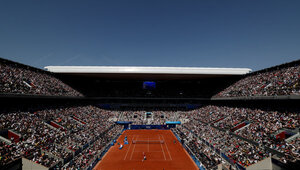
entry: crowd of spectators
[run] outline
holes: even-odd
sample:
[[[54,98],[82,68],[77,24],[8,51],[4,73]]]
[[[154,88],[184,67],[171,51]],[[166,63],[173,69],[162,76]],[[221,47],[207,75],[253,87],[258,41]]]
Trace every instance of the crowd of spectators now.
[[[1,76],[0,83],[0,93],[26,94],[36,95],[59,96],[82,96],[82,94],[77,91],[73,89],[69,86],[49,73],[36,69],[27,67],[16,63],[8,62],[4,62],[0,59],[0,72]]]
[[[174,121],[179,120],[183,123],[190,125],[190,121],[194,120],[222,129],[229,132],[233,132],[240,136],[248,139],[259,144],[264,147],[268,147],[285,154],[286,156],[282,158],[283,162],[299,160],[300,156],[299,153],[300,151],[299,138],[295,140],[288,142],[284,140],[279,140],[274,137],[280,130],[287,129],[296,130],[300,125],[300,116],[299,111],[277,111],[265,109],[251,108],[208,105],[195,110],[185,111],[153,111],[151,112],[154,117],[150,116],[150,121],[147,120],[146,111],[136,111],[132,112],[128,111],[123,113],[124,120],[130,121],[130,120],[137,124],[164,124],[165,121],[169,120]],[[247,166],[259,160],[258,158],[263,158],[262,155],[254,155],[254,158],[249,160],[244,159],[241,163]],[[256,146],[254,146],[247,142],[244,146],[250,146],[244,150],[249,150]],[[239,130],[234,129],[239,125],[244,123],[245,127]],[[212,130],[221,133],[220,138],[225,138],[222,135],[227,133],[217,131],[217,128]],[[235,139],[234,143],[243,143],[242,139]]]
[[[134,124],[146,124],[147,122],[145,115],[145,111],[135,110],[131,110],[133,111],[116,111],[121,113],[121,116],[119,117],[119,121],[129,121],[133,123]]]
[[[240,80],[227,88],[213,97],[238,97],[261,96],[268,96],[291,95],[300,95],[300,67],[299,63],[289,67],[274,69],[271,71],[259,72],[256,74],[252,74]]]
[[[187,129],[181,127],[173,130],[177,133],[184,142],[191,150],[199,161],[203,164],[206,169],[217,169],[217,165],[221,163],[222,161],[222,159],[213,149],[206,145],[198,138],[187,130]]]
[[[75,157],[72,161],[65,165],[63,169],[85,169],[90,166],[97,157],[102,153],[106,146],[107,145],[113,140],[115,136],[121,132],[122,128],[123,127],[116,125],[118,126],[115,126],[107,132],[100,135],[98,140],[97,140],[91,145],[86,149]]]
[[[198,109],[186,112],[183,114],[190,120],[196,120],[220,129],[224,129],[228,132],[233,132],[240,136],[251,140],[263,146],[276,150],[285,154],[284,162],[289,161],[295,161],[300,159],[300,146],[298,142],[299,138],[295,140],[287,142],[286,140],[280,140],[275,137],[279,132],[286,129],[295,131],[299,130],[300,122],[300,117],[299,110],[289,111],[278,111],[263,109],[254,108],[232,107],[209,105]],[[244,124],[241,129],[235,129],[236,125]]]
[[[134,122],[132,124],[163,124],[167,121],[181,121],[183,125],[178,126],[175,130],[201,163],[208,169],[212,169],[222,162],[220,154],[224,154],[235,163],[247,167],[270,156],[268,148],[284,154],[280,159],[284,163],[300,160],[300,137],[291,140],[277,139],[275,135],[287,129],[299,133],[300,123],[300,110],[292,111],[279,111],[259,108],[233,107],[209,105],[198,109],[182,111],[176,110],[146,109],[118,110],[105,110],[90,105],[88,106],[55,106],[31,109],[34,111],[19,111],[0,114],[0,132],[11,130],[20,135],[20,141],[15,142],[13,138],[5,142],[1,140],[0,145],[0,166],[6,165],[18,158],[24,157],[44,166],[68,169],[86,169],[102,153],[106,146],[121,130],[120,126],[113,125],[114,120]],[[0,93],[24,94],[56,96],[83,96],[81,94],[47,72],[11,62],[5,62],[0,60]],[[300,95],[300,64],[296,64],[286,67],[280,67],[260,72],[250,74],[213,97],[238,97],[261,96]],[[64,166],[62,160],[71,160]],[[243,123],[242,128],[235,128]]]
[[[218,153],[223,153],[235,163],[237,163],[245,167],[247,167],[258,162],[259,161],[264,159],[270,156],[270,154],[263,147],[259,147],[252,144],[248,142],[238,138],[226,132],[222,131],[198,121],[190,121],[189,123],[185,125],[192,133],[207,142],[216,149]]]
[[[36,109],[33,111],[13,112],[4,114],[0,114],[0,130],[10,129],[17,133],[21,134],[21,138],[20,142],[8,144],[4,143],[0,143],[0,161],[2,166],[17,158],[23,156],[48,167],[55,166],[63,159],[67,159],[73,157],[74,153],[79,153],[66,167],[70,169],[75,168],[81,168],[89,166],[91,160],[95,159],[108,142],[121,130],[118,126],[111,128],[115,120],[124,121],[131,121],[135,124],[163,124],[167,121],[180,121],[183,123],[177,128],[178,132],[185,141],[187,145],[204,165],[210,168],[214,167],[221,162],[219,153],[223,153],[234,162],[246,167],[251,165],[270,156],[266,147],[283,153],[286,157],[281,157],[282,162],[296,161],[300,158],[299,154],[300,148],[300,137],[296,138],[288,142],[274,138],[275,135],[285,129],[294,130],[299,130],[300,120],[299,110],[289,111],[277,111],[260,108],[233,107],[223,106],[209,105],[193,110],[160,110],[132,109],[131,111],[117,110],[106,110],[90,105],[89,106],[63,107],[53,107],[45,109]],[[236,125],[247,122],[247,125],[240,129],[235,129]],[[250,139],[253,143],[252,144],[242,138]],[[53,123],[59,127],[60,128],[54,128]],[[209,147],[207,143],[213,147]]]
[[[9,144],[5,142],[1,142],[0,145],[0,167],[7,164],[20,157],[21,155],[20,151],[19,150],[19,146]]]
[[[64,108],[53,108],[38,110],[31,112],[17,112],[2,114],[0,114],[0,130],[12,130],[17,133],[21,134],[19,142],[11,142],[11,144],[1,144],[0,153],[0,164],[3,165],[19,157],[23,156],[45,166],[50,167],[55,165],[60,160],[70,158],[87,144],[95,140],[107,129],[114,123],[109,119],[112,117],[116,117],[113,112],[104,110],[90,105],[91,106],[62,107]],[[62,129],[56,128],[49,122],[53,122],[64,128]],[[73,118],[76,114],[77,120]]]
[[[249,166],[269,156],[269,152],[263,147],[268,147],[283,153],[287,155],[282,160],[283,162],[299,160],[299,138],[290,142],[286,142],[285,140],[276,140],[274,136],[278,131],[286,128],[294,130],[300,126],[299,111],[289,112],[282,112],[264,109],[220,106],[208,105],[195,110],[183,111],[151,111],[151,115],[148,119],[145,110],[139,111],[131,111],[122,112],[123,115],[122,120],[132,121],[137,124],[164,124],[165,121],[169,120],[174,121],[179,120],[186,126],[211,144],[217,149],[224,152],[228,157],[244,166]],[[195,148],[202,148],[207,149],[208,147],[205,148],[201,140],[198,140],[194,137],[189,140],[188,146],[199,156],[199,154]],[[259,144],[258,146],[252,144],[228,133],[233,132],[240,136],[251,140]],[[232,130],[238,125],[244,123],[249,125],[240,130]],[[209,167],[211,162],[205,165]],[[223,129],[225,131],[220,131],[219,129]],[[205,152],[202,149],[201,153]],[[184,131],[184,129],[179,130]],[[204,162],[208,161],[202,160]]]
[[[170,111],[169,109],[168,111],[162,110],[154,110],[148,111],[145,109],[141,109],[143,110],[122,111],[118,111],[121,113],[121,118],[120,116],[119,121],[130,121],[134,124],[143,124],[160,125],[165,124],[166,121],[174,121],[179,120],[176,118],[179,118],[179,114],[178,111],[174,110]]]

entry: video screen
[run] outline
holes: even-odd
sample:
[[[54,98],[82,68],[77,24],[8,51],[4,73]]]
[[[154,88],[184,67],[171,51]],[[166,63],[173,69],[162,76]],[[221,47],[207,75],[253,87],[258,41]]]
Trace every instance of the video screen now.
[[[143,82],[143,89],[150,90],[152,90],[156,88],[156,83],[152,81],[147,81]]]

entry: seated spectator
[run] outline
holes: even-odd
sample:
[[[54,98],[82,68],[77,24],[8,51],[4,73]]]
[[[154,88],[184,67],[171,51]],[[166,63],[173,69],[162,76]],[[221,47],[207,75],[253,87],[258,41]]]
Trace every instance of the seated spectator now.
[[[0,72],[1,76],[0,83],[0,93],[28,94],[35,95],[59,96],[84,96],[52,75],[52,74],[45,71],[40,70],[25,66],[17,63],[9,62],[0,60]]]
[[[230,86],[213,97],[237,97],[260,96],[267,96],[290,95],[300,95],[300,86],[299,82],[300,76],[300,67],[299,63],[292,65],[294,66],[289,66],[281,68],[275,68],[269,71],[269,70],[262,72],[254,73],[249,75]]]
[[[0,156],[4,158],[0,160],[0,164],[4,165],[14,160],[23,156],[47,167],[53,166],[57,164],[59,159],[64,159],[72,157],[74,153],[85,145],[90,143],[99,138],[99,136],[112,126],[111,117],[116,117],[113,112],[103,110],[93,106],[80,106],[78,107],[74,107],[54,108],[38,110],[32,113],[30,112],[16,112],[0,114],[0,130],[7,129],[13,130],[21,135],[21,139],[19,142],[8,145],[1,142],[0,149]],[[68,130],[63,131],[52,126],[46,122],[50,122],[53,121]],[[76,116],[87,123],[84,124],[71,118],[76,112]],[[44,153],[50,153],[48,155]]]

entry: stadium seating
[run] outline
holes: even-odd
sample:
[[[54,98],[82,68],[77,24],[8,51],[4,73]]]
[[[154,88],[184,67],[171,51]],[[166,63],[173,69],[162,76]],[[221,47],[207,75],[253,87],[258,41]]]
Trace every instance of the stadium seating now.
[[[134,125],[144,125],[145,127],[165,125],[166,121],[181,121],[173,130],[192,154],[207,169],[216,169],[220,163],[244,169],[270,157],[285,165],[300,161],[300,136],[299,132],[300,122],[300,111],[298,107],[288,108],[283,105],[279,106],[267,105],[262,106],[242,104],[223,104],[213,105],[206,101],[209,104],[204,104],[198,107],[181,109],[174,107],[144,107],[110,108],[102,109],[95,105],[83,104],[66,104],[60,103],[37,106],[26,105],[14,108],[0,108],[0,167],[11,164],[22,157],[49,168],[56,169],[82,169],[91,168],[93,164],[99,160],[110,144],[122,131],[123,127],[114,123],[117,121],[130,122]],[[250,74],[213,97],[238,97],[300,95],[299,79],[300,75],[300,60],[296,62],[275,67]],[[1,95],[18,94],[38,96],[42,95],[51,96],[70,96],[77,97],[84,96],[67,85],[50,73],[20,64],[0,59],[0,70],[2,77],[0,81],[0,91]],[[165,143],[158,140],[158,144]],[[131,141],[135,144],[140,142]]]
[[[47,109],[35,110],[35,108],[30,108],[35,111],[4,113],[0,114],[0,130],[11,129],[18,133],[22,136],[20,141],[16,143],[12,142],[8,144],[2,142],[0,150],[1,158],[1,165],[4,165],[14,160],[23,156],[45,166],[50,167],[54,166],[62,160],[68,160],[72,157],[80,152],[92,143],[98,143],[98,140],[104,140],[98,137],[105,135],[107,136],[106,140],[111,140],[110,132],[103,133],[113,125],[113,122],[109,119],[116,116],[111,112],[103,110],[93,106],[57,107],[52,106]],[[85,124],[72,118],[74,114],[80,119],[87,123]],[[52,121],[64,128],[59,128],[50,124],[51,120]],[[120,132],[120,128],[114,128],[114,132]],[[12,152],[7,152],[8,150],[12,150]]]
[[[216,166],[222,162],[222,158],[216,152],[216,151],[206,145],[194,135],[191,133],[185,128],[179,128],[174,130],[180,135],[181,140],[185,140],[185,143],[192,151],[204,166],[207,169],[212,169],[216,168]]]
[[[235,83],[230,86],[213,97],[238,97],[261,96],[268,96],[291,95],[300,95],[300,86],[299,82],[300,76],[300,59],[292,64],[288,64],[281,66],[274,67],[270,69],[268,69],[255,73],[249,75]]]
[[[239,107],[233,107],[219,106],[209,105],[193,111],[187,112],[185,114],[190,116],[190,120],[196,120],[198,121],[193,121],[187,124],[187,126],[191,126],[193,122],[195,127],[190,127],[191,129],[199,127],[202,123],[203,125],[207,124],[207,126],[214,130],[221,129],[231,132],[233,127],[241,123],[248,122],[250,123],[246,126],[244,126],[233,132],[240,136],[248,139],[261,145],[275,150],[282,153],[286,154],[285,162],[287,159],[291,161],[295,161],[300,158],[299,151],[299,138],[295,140],[290,141],[282,140],[277,140],[274,136],[283,129],[287,129],[296,131],[299,131],[299,124],[300,126],[299,117],[299,110],[291,112],[281,112],[269,110],[264,110],[256,108],[255,109]]]
[[[0,72],[1,76],[0,85],[0,93],[13,94],[45,95],[50,96],[83,96],[82,94],[73,89],[50,73],[48,72],[24,65],[10,61],[6,60],[0,58]]]

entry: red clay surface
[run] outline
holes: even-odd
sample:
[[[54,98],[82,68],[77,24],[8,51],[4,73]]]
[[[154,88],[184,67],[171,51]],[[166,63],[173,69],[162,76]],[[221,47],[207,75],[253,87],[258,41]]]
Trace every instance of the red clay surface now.
[[[129,143],[120,150],[118,144],[116,144],[110,148],[108,152],[104,156],[102,160],[96,165],[95,170],[194,170],[199,169],[182,146],[177,140],[173,133],[169,130],[127,130],[118,138],[117,142],[124,144],[124,139],[126,135]],[[155,141],[165,141],[161,144],[132,144],[132,140]],[[143,161],[143,152],[145,153],[147,160]],[[176,140],[176,143],[173,141]]]

